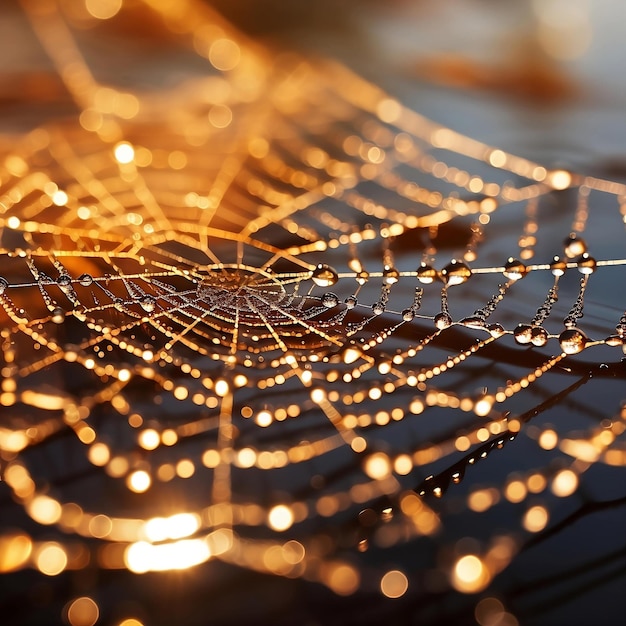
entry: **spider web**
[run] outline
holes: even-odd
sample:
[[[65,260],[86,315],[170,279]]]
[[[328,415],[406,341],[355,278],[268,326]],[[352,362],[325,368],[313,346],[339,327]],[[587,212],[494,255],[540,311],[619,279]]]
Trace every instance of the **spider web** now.
[[[460,533],[450,516],[456,506],[486,517],[507,501],[515,504],[514,523],[518,532],[542,532],[561,496],[574,496],[585,473],[597,467],[624,472],[623,352],[626,321],[621,295],[626,185],[549,166],[486,145],[424,118],[335,62],[272,55],[243,38],[202,4],[131,3],[121,11],[161,19],[178,35],[175,48],[203,63],[201,71],[181,85],[132,93],[97,81],[80,28],[92,18],[72,13],[69,3],[25,2],[26,13],[79,109],[73,118],[47,123],[27,134],[4,156],[0,180],[2,374],[0,445],[4,480],[29,518],[55,532],[55,543],[38,539],[38,530],[5,533],[0,540],[6,555],[1,571],[33,567],[50,574],[87,567],[89,553],[102,569],[128,568],[136,572],[183,569],[213,558],[285,577],[315,579],[343,596],[381,584],[384,595],[403,594],[403,572],[381,570],[359,555],[427,537],[449,546]],[[442,570],[459,592],[481,591],[514,560],[522,540],[481,531],[476,579],[458,577],[459,558],[449,558]],[[493,484],[493,474],[463,477],[505,446],[522,450],[517,470]],[[59,571],[49,564],[53,547],[66,556]],[[555,430],[545,418],[557,421],[565,410],[572,422]],[[533,493],[541,504],[525,504]]]

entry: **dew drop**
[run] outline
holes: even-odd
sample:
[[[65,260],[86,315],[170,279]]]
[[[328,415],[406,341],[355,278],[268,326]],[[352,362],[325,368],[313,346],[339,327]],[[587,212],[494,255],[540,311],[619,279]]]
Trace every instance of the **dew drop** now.
[[[312,272],[311,278],[316,285],[322,287],[329,287],[335,284],[338,280],[338,273],[332,268],[325,264],[319,264]]]
[[[485,324],[484,320],[478,316],[470,316],[464,318],[460,320],[460,324],[465,326],[471,328],[479,329],[484,328]]]
[[[591,274],[595,271],[597,264],[596,260],[587,253],[584,253],[580,258],[577,263],[577,268],[580,273],[586,275]]]
[[[400,275],[399,271],[394,267],[389,266],[385,266],[383,273],[383,282],[388,285],[394,284],[398,282]]]
[[[528,273],[528,269],[526,265],[517,259],[511,257],[507,261],[503,273],[506,278],[517,281],[524,277]]]
[[[358,302],[357,298],[353,295],[349,295],[351,296],[346,297],[344,301],[346,308],[351,309],[352,309],[356,306]]]
[[[143,297],[140,301],[140,305],[143,310],[150,313],[154,311],[156,307],[156,303],[155,299],[151,296],[148,295]]]
[[[562,276],[565,272],[567,266],[566,262],[561,259],[557,256],[555,256],[550,266],[551,273],[555,276]]]
[[[619,335],[611,335],[605,339],[605,344],[612,347],[616,347],[622,345],[624,341],[624,339]]]
[[[332,308],[338,305],[339,299],[337,295],[331,292],[326,292],[322,297],[321,301],[324,307],[328,308]]]
[[[582,255],[587,252],[587,247],[586,242],[575,233],[571,233],[564,241],[564,251],[566,256],[571,259]]]
[[[415,314],[413,310],[409,308],[403,310],[401,314],[404,321],[408,322],[413,320],[415,316]]]
[[[578,354],[584,349],[588,340],[585,334],[577,328],[571,328],[562,332],[559,337],[559,341],[562,351],[566,354]]]
[[[501,324],[493,323],[486,327],[491,336],[497,339],[503,336],[506,332],[505,328]]]
[[[444,282],[449,286],[461,284],[467,281],[471,277],[472,273],[468,265],[461,261],[453,260],[440,271]]]
[[[383,314],[385,310],[385,306],[382,302],[378,301],[372,305],[372,308],[374,315],[379,315]]]
[[[369,277],[369,273],[365,270],[361,270],[356,276],[356,280],[359,285],[363,285],[368,282]]]
[[[423,284],[430,284],[434,282],[437,277],[437,272],[432,266],[422,263],[417,270],[417,277],[419,281]]]
[[[85,287],[86,287],[90,286],[93,282],[93,278],[90,274],[86,273],[83,274],[78,277],[79,284]]]
[[[5,278],[1,277],[0,278],[0,294],[3,294],[6,290],[7,289],[9,284],[7,280]]]
[[[531,343],[536,346],[540,347],[546,345],[548,338],[548,333],[544,328],[539,326],[532,327],[531,336]]]
[[[437,328],[441,330],[448,328],[452,325],[452,319],[449,314],[442,312],[434,316],[434,323]]]
[[[55,307],[51,313],[51,321],[56,324],[62,324],[65,320],[65,313],[63,309],[59,307]]]
[[[517,343],[521,345],[529,344],[532,340],[532,326],[525,324],[519,324],[514,332],[514,338]]]
[[[68,274],[63,274],[59,276],[57,280],[57,284],[62,288],[66,288],[70,286],[71,284],[71,278]]]

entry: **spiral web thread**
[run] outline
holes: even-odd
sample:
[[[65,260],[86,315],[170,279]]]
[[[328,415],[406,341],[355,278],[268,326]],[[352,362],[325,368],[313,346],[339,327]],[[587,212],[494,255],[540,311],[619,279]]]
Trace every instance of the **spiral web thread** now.
[[[549,167],[486,145],[427,120],[336,63],[273,55],[249,42],[200,3],[125,3],[118,17],[148,14],[176,33],[175,49],[203,61],[202,71],[181,86],[133,93],[99,83],[81,51],[74,28],[100,21],[71,11],[67,3],[25,1],[25,11],[78,107],[77,119],[51,122],[25,135],[3,158],[0,183],[2,375],[0,447],[4,480],[27,515],[56,535],[55,541],[40,541],[21,531],[0,535],[3,571],[32,567],[54,574],[96,562],[101,569],[162,570],[186,568],[214,558],[270,573],[319,581],[344,596],[378,583],[386,596],[403,595],[407,576],[398,570],[370,572],[357,555],[424,537],[450,544],[444,493],[478,462],[523,435],[526,447],[544,450],[546,463],[483,485],[458,486],[462,506],[485,518],[505,500],[516,503],[517,532],[542,532],[558,497],[574,496],[585,471],[599,464],[618,472],[625,465],[622,355],[626,318],[616,290],[624,278],[623,238],[612,246],[602,233],[625,229],[626,185]],[[486,536],[476,554],[451,558],[444,571],[457,591],[479,591],[514,560],[521,543],[512,536]],[[557,405],[575,415],[575,431],[530,424]],[[593,381],[603,386],[605,405],[590,407],[578,390]],[[72,488],[86,479],[108,491],[101,499]],[[525,504],[533,493],[541,504]]]

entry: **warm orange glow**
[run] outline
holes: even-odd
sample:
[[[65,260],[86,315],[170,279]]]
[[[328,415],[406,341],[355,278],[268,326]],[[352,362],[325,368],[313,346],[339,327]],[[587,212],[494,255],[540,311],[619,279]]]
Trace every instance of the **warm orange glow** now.
[[[484,562],[477,555],[469,554],[458,559],[453,568],[452,575],[452,585],[459,591],[465,593],[475,593],[480,591],[486,587],[491,579],[491,575]]]
[[[560,497],[566,497],[574,493],[578,486],[578,477],[576,473],[569,469],[565,469],[557,473],[553,479],[551,487],[553,493]]]
[[[281,532],[285,531],[291,527],[294,521],[294,515],[292,509],[285,505],[277,505],[270,510],[268,516],[268,525],[274,530]]]
[[[99,610],[98,606],[92,598],[88,597],[79,597],[71,602],[67,608],[67,619],[71,626],[94,626],[98,620],[99,616]]]
[[[398,598],[405,594],[408,588],[408,580],[405,574],[398,570],[391,570],[386,573],[381,580],[380,587],[383,594],[384,595],[389,598]]]

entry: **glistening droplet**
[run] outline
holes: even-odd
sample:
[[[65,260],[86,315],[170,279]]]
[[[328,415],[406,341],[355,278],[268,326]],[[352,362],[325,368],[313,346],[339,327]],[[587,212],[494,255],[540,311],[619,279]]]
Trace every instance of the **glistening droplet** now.
[[[60,324],[64,322],[65,320],[65,314],[62,308],[58,307],[57,307],[53,309],[51,316],[51,321],[56,324]]]
[[[93,282],[93,278],[90,274],[86,273],[83,274],[78,277],[79,284],[85,287],[86,287],[90,286]]]
[[[351,296],[346,297],[344,301],[346,308],[351,309],[352,309],[356,306],[358,302],[357,298],[353,295],[349,295]]]
[[[442,312],[434,316],[434,323],[436,327],[440,330],[445,329],[452,325],[452,319],[450,315],[446,313]]]
[[[328,292],[323,295],[321,300],[324,307],[328,308],[332,308],[338,305],[339,299],[337,295],[331,292]]]
[[[437,272],[432,266],[422,263],[417,270],[417,277],[420,282],[424,284],[432,284],[437,277]]]
[[[464,318],[460,320],[460,324],[470,328],[478,329],[482,329],[485,325],[485,321],[480,317],[475,315],[473,316],[469,316]]]
[[[525,324],[519,324],[516,328],[514,332],[514,338],[517,343],[521,345],[525,345],[530,343],[532,339],[532,326]]]
[[[577,262],[577,268],[580,273],[586,275],[591,274],[595,271],[597,264],[596,260],[587,253],[584,253]]]
[[[546,345],[548,338],[548,333],[543,327],[537,326],[532,328],[531,335],[531,343],[536,346],[540,347]]]
[[[555,276],[562,276],[565,272],[567,266],[566,262],[561,259],[557,256],[555,256],[550,266],[551,273]]]
[[[492,337],[497,338],[502,337],[506,332],[505,328],[500,324],[494,323],[487,326],[488,331]]]
[[[408,322],[414,319],[415,315],[415,314],[412,309],[408,308],[403,310],[401,314],[404,321]]]
[[[155,299],[151,296],[148,295],[143,297],[140,301],[140,305],[143,310],[150,313],[154,311],[156,307],[156,303]]]
[[[397,283],[399,279],[400,275],[399,271],[394,267],[389,266],[385,266],[383,273],[383,283],[390,285]]]
[[[588,340],[585,334],[577,328],[571,328],[562,332],[559,337],[559,341],[562,351],[566,354],[571,355],[580,353],[585,347]]]
[[[332,268],[325,264],[320,264],[312,271],[311,278],[316,285],[322,287],[329,287],[335,284],[338,280],[338,273]]]
[[[57,283],[62,289],[71,286],[71,278],[68,274],[63,274],[58,277],[57,282]]]
[[[6,290],[7,289],[9,284],[7,280],[5,278],[1,277],[0,278],[0,294],[3,294]]]
[[[385,310],[385,306],[382,302],[378,301],[372,305],[372,308],[374,315],[379,315],[383,314]]]
[[[506,278],[517,281],[522,278],[528,273],[528,269],[526,265],[517,259],[509,258],[506,263],[503,273]]]
[[[441,270],[442,280],[449,286],[461,284],[467,281],[471,277],[472,273],[468,265],[461,261],[453,260]]]

